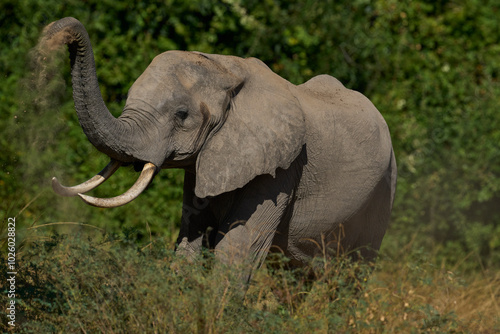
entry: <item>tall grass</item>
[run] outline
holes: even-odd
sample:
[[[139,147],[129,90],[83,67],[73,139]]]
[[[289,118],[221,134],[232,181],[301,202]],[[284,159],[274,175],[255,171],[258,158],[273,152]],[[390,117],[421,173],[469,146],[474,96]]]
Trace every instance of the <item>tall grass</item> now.
[[[31,235],[31,241],[22,248],[18,258],[17,293],[17,326],[13,329],[6,324],[4,310],[1,306],[3,331],[21,333],[414,333],[429,332],[452,333],[495,333],[500,331],[500,273],[485,271],[464,276],[452,269],[434,265],[430,254],[422,251],[402,252],[396,260],[382,257],[377,266],[370,276],[365,275],[371,269],[358,263],[335,259],[329,260],[319,259],[307,270],[286,270],[286,259],[272,257],[256,274],[243,299],[240,283],[234,280],[231,268],[218,267],[212,271],[214,258],[209,253],[194,263],[172,256],[171,242],[158,239],[144,246],[131,243],[123,237],[113,238],[100,230],[77,234],[40,233],[43,227],[27,231],[24,237]],[[0,305],[7,305],[7,296],[4,292],[0,297]],[[0,270],[7,272],[4,260]]]

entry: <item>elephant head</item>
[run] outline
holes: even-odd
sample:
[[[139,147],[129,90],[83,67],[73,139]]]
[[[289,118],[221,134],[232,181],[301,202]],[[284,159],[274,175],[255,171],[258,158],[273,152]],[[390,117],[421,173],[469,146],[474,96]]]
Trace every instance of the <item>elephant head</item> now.
[[[43,40],[47,44],[67,44],[70,54],[74,103],[80,123],[87,137],[96,148],[111,157],[111,163],[100,173],[85,183],[74,187],[63,187],[54,177],[53,189],[62,196],[79,196],[89,204],[102,207],[112,207],[125,204],[136,198],[146,187],[161,168],[187,168],[196,173],[195,194],[201,198],[213,196],[242,187],[256,176],[262,174],[273,174],[277,168],[287,168],[300,152],[304,143],[305,126],[301,109],[289,89],[290,84],[276,75],[258,60],[179,51],[169,51],[158,55],[130,88],[125,107],[120,117],[116,118],[108,111],[100,93],[92,50],[88,34],[82,24],[74,18],[65,18],[50,24],[45,30]],[[131,163],[144,168],[135,185],[123,195],[109,199],[99,199],[82,194],[100,185],[122,165]]]

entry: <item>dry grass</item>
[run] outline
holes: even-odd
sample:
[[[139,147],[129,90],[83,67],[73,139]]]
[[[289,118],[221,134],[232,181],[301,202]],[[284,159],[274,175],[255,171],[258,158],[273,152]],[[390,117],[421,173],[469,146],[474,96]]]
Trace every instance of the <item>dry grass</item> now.
[[[373,321],[378,322],[385,332],[404,332],[412,328],[419,328],[423,330],[435,330],[453,332],[482,333],[496,333],[500,331],[500,309],[498,303],[500,299],[500,272],[475,273],[467,276],[460,276],[451,271],[444,268],[436,268],[430,265],[416,268],[410,263],[381,263],[380,269],[375,273],[362,298],[367,304],[367,316],[362,321],[369,323]]]
[[[321,260],[305,275],[283,269],[283,261],[275,260],[257,273],[243,302],[241,298],[241,284],[232,279],[232,269],[228,268],[215,272],[209,269],[213,260],[210,255],[199,263],[191,264],[175,257],[160,240],[153,241],[146,247],[109,239],[105,236],[100,239],[94,234],[94,240],[60,235],[45,236],[25,247],[19,259],[18,282],[18,326],[15,332],[180,333],[194,332],[203,333],[413,333],[429,332],[450,333],[500,333],[500,273],[493,269],[461,274],[458,269],[435,265],[431,254],[420,251],[409,252],[396,260],[382,259],[367,280],[369,267],[337,260],[325,261]],[[0,302],[3,306],[7,301],[5,294],[0,297]],[[3,331],[13,330],[3,326]]]
[[[310,291],[297,291],[308,296],[294,305],[287,303],[291,319],[300,319],[299,323],[314,323],[313,329],[317,333],[413,333],[429,332],[450,333],[500,333],[500,273],[496,271],[486,271],[462,276],[444,268],[436,267],[429,263],[417,264],[405,261],[397,262],[382,260],[355,302],[356,292],[351,292],[343,296],[341,291],[334,289],[325,281],[316,282]],[[275,279],[268,275],[261,276],[253,288],[260,287],[258,294],[260,299],[251,306],[259,309],[266,308],[275,311],[279,308],[276,293]],[[301,333],[301,327],[292,326],[283,332]],[[293,289],[288,288],[286,300],[294,300]],[[332,272],[333,281],[342,279],[341,275]],[[268,290],[274,290],[274,294],[265,293],[266,286]],[[346,301],[343,297],[352,298]]]

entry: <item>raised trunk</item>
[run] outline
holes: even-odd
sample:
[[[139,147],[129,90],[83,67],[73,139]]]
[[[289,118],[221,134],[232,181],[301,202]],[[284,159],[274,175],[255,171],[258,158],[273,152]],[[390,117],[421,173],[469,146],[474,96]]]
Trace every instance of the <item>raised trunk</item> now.
[[[132,131],[131,125],[114,117],[107,108],[103,100],[98,84],[93,53],[88,33],[79,21],[71,17],[67,17],[53,23],[46,28],[44,36],[47,47],[53,45],[67,44],[70,54],[74,103],[79,120],[84,132],[90,141],[98,150],[119,161],[125,162],[134,161],[131,152],[134,141],[131,137]]]

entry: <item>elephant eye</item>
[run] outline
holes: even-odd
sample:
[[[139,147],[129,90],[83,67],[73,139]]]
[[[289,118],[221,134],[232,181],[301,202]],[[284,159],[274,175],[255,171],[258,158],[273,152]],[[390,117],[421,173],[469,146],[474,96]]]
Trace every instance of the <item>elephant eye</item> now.
[[[181,120],[185,120],[188,116],[188,110],[184,108],[180,108],[182,109],[177,110],[175,114],[177,118],[179,118]]]

